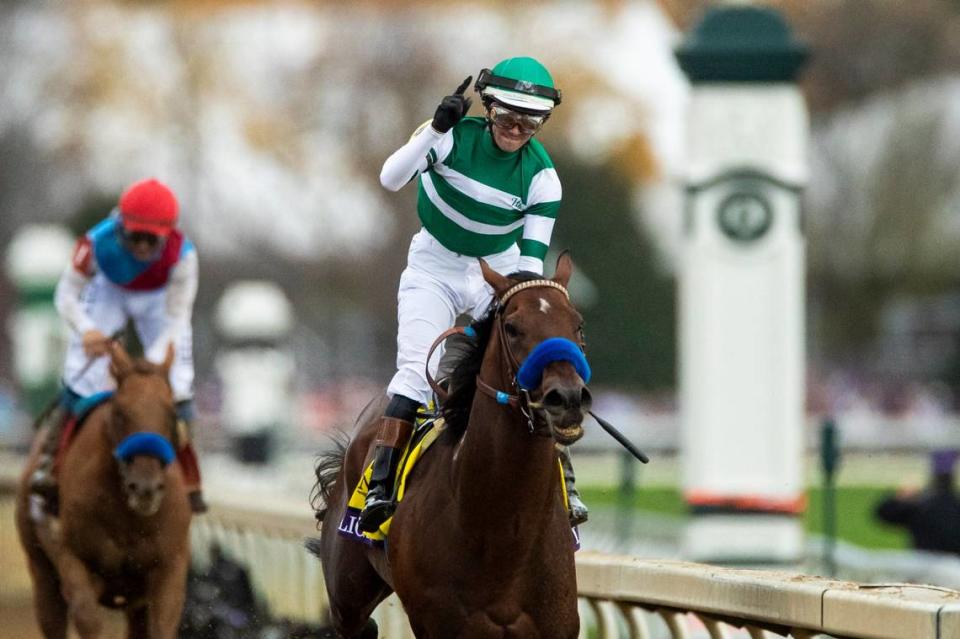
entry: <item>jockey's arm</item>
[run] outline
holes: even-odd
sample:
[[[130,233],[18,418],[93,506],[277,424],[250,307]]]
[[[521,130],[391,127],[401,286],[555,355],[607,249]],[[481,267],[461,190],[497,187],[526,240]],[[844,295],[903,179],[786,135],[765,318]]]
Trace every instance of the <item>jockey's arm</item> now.
[[[58,312],[71,328],[81,335],[97,328],[94,322],[85,311],[81,298],[84,289],[93,277],[95,267],[91,255],[89,241],[82,237],[77,243],[72,261],[67,266],[61,275],[54,293],[54,303]]]
[[[171,272],[167,288],[165,310],[166,318],[165,327],[156,340],[145,348],[145,357],[152,362],[162,362],[166,356],[168,345],[176,342],[182,330],[190,324],[198,283],[198,261],[196,249],[183,255]]]
[[[517,271],[528,271],[542,275],[544,268],[544,259],[550,243],[561,196],[560,184],[554,172],[543,171],[534,181],[530,190],[531,204],[525,212],[522,236],[520,242],[520,255]]]
[[[381,184],[390,191],[398,191],[415,177],[426,170],[439,159],[439,150],[433,147],[446,146],[448,152],[453,143],[441,145],[445,138],[452,140],[452,132],[440,133],[433,129],[429,121],[419,127],[410,138],[408,142],[388,157],[383,166],[380,175]]]

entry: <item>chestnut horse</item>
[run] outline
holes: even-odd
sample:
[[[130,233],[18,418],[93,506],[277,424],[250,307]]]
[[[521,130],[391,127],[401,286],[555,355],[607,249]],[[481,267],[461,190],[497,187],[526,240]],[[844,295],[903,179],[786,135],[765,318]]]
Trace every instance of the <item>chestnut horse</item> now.
[[[59,518],[51,517],[32,504],[27,481],[36,463],[41,437],[35,442],[19,487],[16,516],[19,535],[28,559],[33,584],[35,612],[45,638],[66,638],[69,618],[82,639],[100,636],[103,623],[101,605],[126,611],[129,638],[175,639],[184,601],[189,557],[189,527],[192,515],[178,464],[171,464],[176,417],[168,375],[173,353],[171,348],[162,366],[131,358],[118,343],[110,346],[111,370],[119,386],[111,399],[92,410],[59,462]]]
[[[448,426],[409,474],[406,494],[394,514],[385,551],[337,533],[350,494],[362,475],[385,401],[371,403],[358,420],[359,429],[349,444],[319,458],[315,491],[324,504],[316,513],[322,524],[320,537],[306,544],[322,561],[333,625],[341,638],[376,638],[378,630],[370,616],[377,604],[395,590],[418,638],[574,638],[579,630],[574,556],[575,544],[563,500],[556,444],[571,444],[582,436],[582,421],[591,403],[583,377],[590,377],[582,351],[582,318],[569,301],[566,288],[573,262],[563,253],[552,280],[524,272],[503,277],[481,260],[482,274],[497,296],[488,316],[475,324],[475,349],[457,363],[443,410]],[[532,383],[517,385],[518,371],[527,358],[542,360]],[[546,341],[564,344],[572,353],[566,358],[539,356]]]

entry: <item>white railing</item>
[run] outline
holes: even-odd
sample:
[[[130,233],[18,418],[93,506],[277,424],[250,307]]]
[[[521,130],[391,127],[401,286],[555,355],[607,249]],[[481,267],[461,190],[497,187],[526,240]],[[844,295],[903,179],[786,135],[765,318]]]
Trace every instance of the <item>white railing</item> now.
[[[751,638],[763,637],[765,632],[804,639],[818,635],[887,639],[945,639],[960,636],[960,592],[942,588],[900,584],[866,585],[793,573],[724,568],[678,561],[645,560],[619,556],[584,554],[577,559],[578,591],[595,612],[600,637],[618,637],[616,627],[628,627],[627,638],[653,637],[647,624],[650,615],[639,614],[641,609],[658,615],[670,632],[669,637],[693,637],[697,627],[703,629],[695,636],[728,637],[732,626],[744,628]]]
[[[937,639],[960,638],[960,592],[942,588],[901,584],[867,585],[790,573],[726,568],[678,561],[664,561],[582,552],[577,557],[578,589],[581,597],[582,637],[648,639],[663,637],[683,639],[747,636],[756,639],[774,634],[806,639],[818,635],[888,639]],[[217,542],[227,553],[248,567],[253,585],[273,614],[306,621],[322,622],[326,614],[323,584],[319,563],[303,549],[303,538],[317,533],[310,512],[228,507],[214,503],[210,513],[195,520],[192,530],[195,560],[202,563],[208,559],[211,544]],[[400,606],[393,597],[378,608],[376,615],[383,638],[400,639],[412,637]],[[12,483],[0,473],[0,513],[11,515]],[[0,519],[0,538],[14,538],[12,517]]]
[[[696,637],[731,638],[737,627],[754,639],[769,633],[806,639],[818,635],[888,639],[937,639],[960,638],[960,592],[928,586],[906,585],[867,585],[784,572],[725,568],[679,561],[663,561],[585,552],[577,556],[578,587],[583,611],[583,637],[647,639],[662,636],[683,639]],[[275,613],[314,621],[323,618],[323,590],[318,561],[306,556],[302,546],[303,537],[317,533],[312,518],[308,516],[214,507],[209,515],[198,519],[193,531],[198,553],[215,539],[229,552],[247,561],[255,584]],[[400,606],[393,597],[376,611],[382,637],[411,637]]]

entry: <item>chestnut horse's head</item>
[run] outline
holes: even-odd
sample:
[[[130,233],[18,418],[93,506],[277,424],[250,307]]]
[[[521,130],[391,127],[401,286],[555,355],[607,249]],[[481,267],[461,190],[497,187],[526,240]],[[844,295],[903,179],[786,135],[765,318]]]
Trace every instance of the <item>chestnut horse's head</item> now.
[[[583,436],[582,422],[593,401],[586,384],[589,380],[590,370],[584,355],[583,318],[571,303],[566,288],[574,265],[565,251],[558,260],[554,277],[520,280],[500,275],[481,260],[481,269],[486,282],[493,288],[498,301],[494,323],[504,357],[519,390],[521,407],[545,423],[554,439],[567,446]]]
[[[169,349],[165,360],[160,366],[141,359],[133,360],[119,344],[115,342],[110,347],[110,371],[117,381],[117,389],[112,402],[113,407],[112,422],[108,427],[120,473],[121,487],[128,507],[137,514],[145,517],[154,515],[159,509],[165,494],[165,470],[176,454],[171,440],[177,427],[172,391],[168,379],[169,370],[173,360],[173,348]]]

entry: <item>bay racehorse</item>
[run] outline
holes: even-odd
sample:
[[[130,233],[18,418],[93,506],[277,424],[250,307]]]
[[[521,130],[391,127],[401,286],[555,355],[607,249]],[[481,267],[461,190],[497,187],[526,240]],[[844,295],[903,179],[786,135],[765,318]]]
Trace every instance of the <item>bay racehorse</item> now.
[[[112,398],[92,410],[59,461],[59,517],[52,517],[32,503],[27,481],[36,463],[43,434],[35,442],[19,487],[16,514],[17,527],[33,580],[35,613],[46,639],[66,638],[69,619],[82,639],[99,637],[103,623],[101,605],[126,611],[129,638],[175,639],[185,595],[189,553],[190,508],[179,466],[173,463],[176,420],[168,374],[173,355],[171,348],[163,365],[131,359],[118,343],[110,344],[111,370],[119,385]]]
[[[579,632],[573,538],[563,500],[556,444],[569,445],[582,436],[582,421],[591,403],[585,380],[590,373],[582,352],[582,317],[569,301],[566,289],[573,262],[563,253],[551,280],[525,272],[503,277],[481,260],[481,270],[497,297],[486,318],[474,324],[474,348],[455,367],[443,410],[448,426],[408,477],[407,490],[394,515],[385,549],[364,545],[337,532],[350,495],[367,463],[383,401],[370,404],[358,420],[358,429],[349,444],[321,457],[317,465],[320,537],[306,544],[322,561],[333,625],[341,638],[376,638],[378,630],[370,616],[377,604],[395,590],[417,637],[434,639],[461,638],[574,638]],[[539,360],[531,373],[530,360]]]

